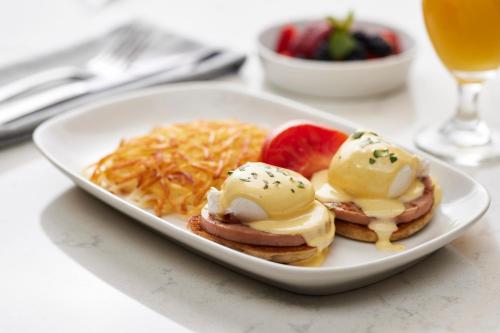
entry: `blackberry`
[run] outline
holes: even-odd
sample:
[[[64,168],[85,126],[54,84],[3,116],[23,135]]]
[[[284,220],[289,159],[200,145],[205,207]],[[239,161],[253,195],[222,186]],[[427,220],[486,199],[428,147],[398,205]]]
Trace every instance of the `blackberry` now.
[[[370,37],[369,36],[369,35],[361,31],[357,31],[352,34],[352,35],[358,42],[364,45],[366,45],[367,44]]]
[[[315,51],[312,59],[316,60],[320,60],[325,61],[332,60],[329,51],[329,44],[327,40],[326,40],[322,42],[321,42]]]
[[[367,43],[366,44],[367,51],[377,57],[384,57],[389,55],[392,53],[392,49],[388,42],[379,36],[373,36],[369,38]]]
[[[365,46],[360,42],[358,41],[356,44],[355,48],[352,51],[346,58],[345,60],[349,61],[358,60],[363,60],[367,59],[367,54]]]

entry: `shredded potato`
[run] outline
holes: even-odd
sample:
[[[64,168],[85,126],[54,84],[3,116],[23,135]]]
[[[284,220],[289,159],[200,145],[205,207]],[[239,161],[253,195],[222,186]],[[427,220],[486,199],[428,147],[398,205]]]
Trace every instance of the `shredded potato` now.
[[[262,145],[266,136],[266,131],[255,126],[235,121],[200,121],[181,123],[155,129],[149,134],[128,140],[122,140],[117,149],[90,167],[90,180],[111,192],[128,198],[145,208],[154,210],[155,214],[159,216],[175,213],[189,216],[198,214],[206,202],[205,194],[212,187],[219,188],[227,176],[227,172],[249,161],[258,161]]]

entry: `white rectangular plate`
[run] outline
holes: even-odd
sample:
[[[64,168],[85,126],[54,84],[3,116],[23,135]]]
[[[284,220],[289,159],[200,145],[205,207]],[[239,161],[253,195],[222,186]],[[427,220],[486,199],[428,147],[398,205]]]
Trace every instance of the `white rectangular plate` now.
[[[41,125],[34,134],[35,143],[46,157],[81,188],[122,212],[211,259],[256,278],[289,290],[309,294],[325,294],[347,290],[373,282],[399,271],[445,245],[460,235],[484,214],[489,205],[489,195],[481,185],[465,174],[431,157],[431,172],[443,190],[443,200],[432,221],[424,230],[402,242],[407,248],[403,253],[378,252],[373,245],[336,237],[329,255],[323,266],[319,268],[304,268],[273,263],[241,253],[195,235],[186,229],[186,221],[173,216],[161,218],[102,189],[81,176],[83,169],[114,149],[122,138],[128,138],[145,133],[155,126],[176,122],[198,119],[226,119],[231,118],[272,128],[291,119],[303,119],[315,121],[351,133],[357,126],[334,115],[324,113],[284,99],[264,94],[249,93],[227,85],[194,83],[172,86],[128,95],[96,105],[85,107],[55,118]]]

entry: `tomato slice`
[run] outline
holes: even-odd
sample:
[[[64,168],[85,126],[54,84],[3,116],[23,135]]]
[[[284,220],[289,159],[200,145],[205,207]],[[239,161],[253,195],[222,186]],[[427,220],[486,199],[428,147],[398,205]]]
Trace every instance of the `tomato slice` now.
[[[269,164],[293,170],[300,173],[309,179],[316,172],[328,168],[332,157],[348,136],[343,132],[320,126],[310,122],[295,120],[284,124],[275,130],[269,135],[264,144],[262,154],[262,161]]]

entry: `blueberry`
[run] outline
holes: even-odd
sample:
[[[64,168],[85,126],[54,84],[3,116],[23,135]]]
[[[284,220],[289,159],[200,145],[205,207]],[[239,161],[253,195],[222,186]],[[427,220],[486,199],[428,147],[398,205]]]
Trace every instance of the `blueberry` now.
[[[379,36],[373,36],[368,39],[368,41],[366,44],[367,50],[375,56],[378,57],[382,57],[390,55],[392,53],[392,49],[390,45],[384,39]]]
[[[358,41],[356,44],[356,45],[352,52],[347,56],[345,60],[349,61],[358,60],[363,60],[367,59],[367,54],[366,49],[364,45]]]
[[[321,42],[315,51],[313,55],[313,59],[316,60],[321,60],[326,61],[331,60],[331,57],[329,51],[329,44],[327,40],[326,40],[322,42]]]
[[[369,36],[369,35],[361,31],[357,31],[352,34],[352,35],[358,42],[364,45],[366,45],[367,44],[370,37]]]

